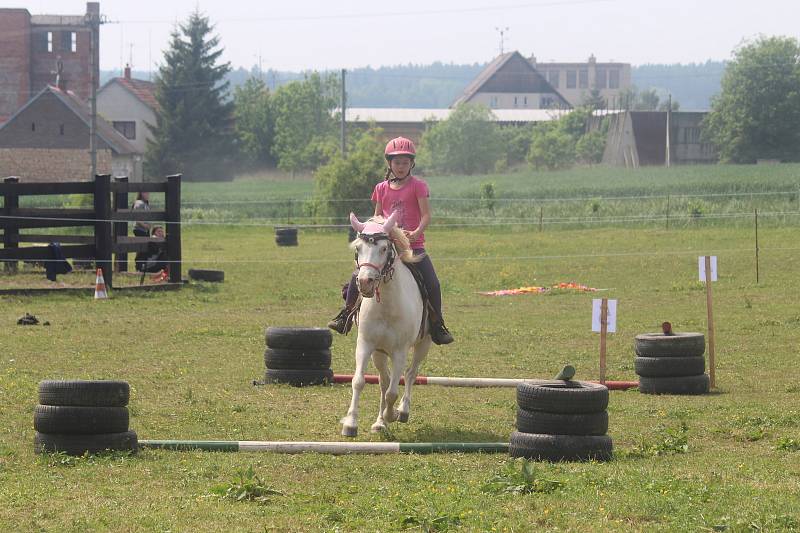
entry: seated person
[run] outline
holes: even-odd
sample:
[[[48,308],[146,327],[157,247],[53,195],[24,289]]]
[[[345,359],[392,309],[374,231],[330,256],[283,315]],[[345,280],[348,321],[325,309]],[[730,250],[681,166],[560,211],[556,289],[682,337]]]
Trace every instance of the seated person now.
[[[142,272],[157,273],[166,270],[168,267],[166,249],[164,242],[151,242],[148,243],[147,251],[142,252],[138,252],[135,257],[135,267],[138,272]],[[163,227],[159,226],[152,227],[152,238],[164,239],[165,235]]]

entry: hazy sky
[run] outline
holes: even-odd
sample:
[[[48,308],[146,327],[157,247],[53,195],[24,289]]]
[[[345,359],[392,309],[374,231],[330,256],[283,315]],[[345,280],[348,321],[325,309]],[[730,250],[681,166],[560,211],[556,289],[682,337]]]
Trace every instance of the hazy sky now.
[[[762,34],[800,36],[800,0],[436,0],[406,0],[402,2],[297,0],[291,1],[211,0],[101,0],[101,11],[110,22],[101,28],[101,68],[117,69],[131,57],[135,70],[145,70],[159,62],[176,21],[183,21],[196,8],[210,17],[225,49],[224,57],[235,67],[249,68],[261,61],[263,67],[284,70],[331,69],[432,62],[474,63],[488,61],[498,53],[500,38],[496,28],[506,28],[505,51],[516,49],[527,56],[533,52],[540,61],[583,61],[593,52],[599,61],[620,61],[634,64],[690,62],[729,58],[732,50],[743,40]],[[84,14],[86,2],[73,0],[0,0],[0,7],[22,7],[34,14]]]

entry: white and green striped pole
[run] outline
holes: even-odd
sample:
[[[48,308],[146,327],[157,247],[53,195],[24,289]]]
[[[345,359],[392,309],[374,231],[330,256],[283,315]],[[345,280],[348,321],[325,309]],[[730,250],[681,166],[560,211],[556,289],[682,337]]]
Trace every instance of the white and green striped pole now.
[[[416,453],[420,454],[456,452],[463,453],[508,453],[508,444],[497,442],[438,442],[418,443],[368,442],[260,441],[213,441],[191,440],[139,440],[139,446],[143,448],[177,450],[194,450],[232,452],[265,452],[291,454],[308,453],[319,453],[336,455],[357,454],[375,454]]]

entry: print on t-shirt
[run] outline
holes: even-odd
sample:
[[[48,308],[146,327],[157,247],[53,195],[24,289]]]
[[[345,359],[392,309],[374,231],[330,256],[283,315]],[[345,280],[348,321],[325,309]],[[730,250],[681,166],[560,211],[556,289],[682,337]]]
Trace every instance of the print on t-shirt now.
[[[398,216],[397,220],[399,221],[398,226],[402,229],[408,229],[403,226],[403,221],[405,221],[405,216],[406,216],[404,203],[402,199],[398,199],[391,203],[391,208],[390,212],[397,212]]]

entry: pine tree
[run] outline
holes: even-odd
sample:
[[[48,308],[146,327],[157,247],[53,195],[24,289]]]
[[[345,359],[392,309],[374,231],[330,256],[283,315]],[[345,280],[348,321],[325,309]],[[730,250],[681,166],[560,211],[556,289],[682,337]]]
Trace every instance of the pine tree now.
[[[230,63],[218,63],[223,50],[219,46],[219,37],[209,35],[213,29],[207,17],[195,12],[172,33],[170,45],[164,56],[164,64],[160,67],[156,82],[156,98],[160,107],[156,113],[156,124],[152,126],[153,140],[149,141],[145,161],[145,175],[156,178],[180,172],[188,180],[226,179],[230,177],[230,157],[233,145],[231,129],[232,105],[227,96],[229,85],[225,78],[230,69]]]

